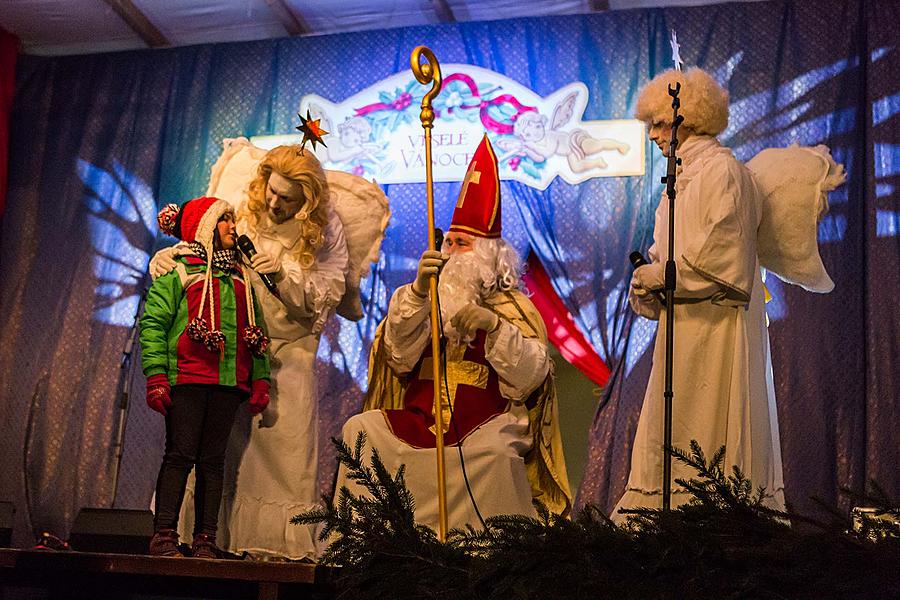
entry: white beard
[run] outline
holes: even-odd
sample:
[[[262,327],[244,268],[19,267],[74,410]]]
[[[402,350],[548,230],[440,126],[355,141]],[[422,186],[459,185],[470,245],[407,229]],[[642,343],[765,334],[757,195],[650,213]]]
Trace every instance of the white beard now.
[[[451,325],[451,319],[465,306],[471,304],[481,304],[484,297],[484,281],[496,281],[496,276],[488,262],[474,252],[453,254],[441,270],[438,287],[443,325],[443,332],[450,343],[461,344],[468,344],[474,339],[474,335],[464,336]]]

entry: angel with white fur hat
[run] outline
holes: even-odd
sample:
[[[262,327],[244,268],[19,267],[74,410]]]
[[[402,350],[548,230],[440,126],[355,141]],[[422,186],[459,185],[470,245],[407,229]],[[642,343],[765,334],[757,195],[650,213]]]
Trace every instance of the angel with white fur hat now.
[[[678,131],[680,165],[677,170],[674,233],[676,284],[673,307],[662,307],[655,293],[663,289],[668,233],[668,197],[663,193],[657,212],[649,263],[634,270],[628,300],[636,314],[659,322],[652,368],[632,450],[631,470],[624,493],[613,512],[613,520],[625,521],[618,508],[660,507],[662,498],[665,322],[659,315],[669,309],[674,310],[673,400],[672,445],[688,451],[691,440],[697,440],[709,456],[725,445],[724,468],[739,467],[755,487],[765,487],[767,507],[784,510],[785,503],[780,442],[766,316],[762,269],[814,292],[827,292],[834,288],[817,253],[816,223],[827,208],[827,192],[844,181],[844,173],[825,147],[764,150],[745,166],[715,138],[728,124],[728,94],[705,70],[668,70],[647,83],[637,99],[636,116],[647,124],[649,137],[666,155],[669,146],[673,113],[669,86],[681,85],[680,99],[683,122]],[[673,485],[671,503],[673,508],[691,498],[686,489]],[[694,476],[686,465],[672,463],[672,480]]]

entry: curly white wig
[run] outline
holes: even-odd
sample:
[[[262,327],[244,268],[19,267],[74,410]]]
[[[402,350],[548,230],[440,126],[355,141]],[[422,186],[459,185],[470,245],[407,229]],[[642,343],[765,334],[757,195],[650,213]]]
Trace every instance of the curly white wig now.
[[[522,260],[516,250],[505,240],[501,238],[475,238],[473,252],[480,258],[482,263],[487,269],[484,275],[481,293],[486,297],[494,293],[517,289],[521,286]]]
[[[715,136],[724,131],[728,124],[728,93],[706,72],[698,68],[691,68],[684,72],[669,70],[658,75],[643,88],[638,97],[635,115],[638,119],[648,124],[657,123],[672,123],[672,99],[668,92],[668,86],[681,82],[681,107],[678,113],[684,116],[683,126],[690,129],[697,134]]]

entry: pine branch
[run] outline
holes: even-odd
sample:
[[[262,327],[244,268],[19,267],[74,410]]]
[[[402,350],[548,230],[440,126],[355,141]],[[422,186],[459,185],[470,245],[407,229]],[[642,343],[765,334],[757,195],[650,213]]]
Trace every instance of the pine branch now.
[[[432,530],[414,522],[415,499],[405,486],[405,468],[390,474],[376,450],[365,456],[365,438],[361,435],[351,449],[335,439],[342,468],[358,487],[360,495],[343,486],[326,506],[298,515],[291,521],[300,524],[324,523],[320,539],[329,542],[322,563],[342,566],[336,584],[341,598],[454,599],[525,599],[606,597],[628,599],[666,597],[720,598],[729,597],[878,597],[866,591],[900,588],[900,544],[895,537],[875,543],[864,536],[880,527],[879,523],[865,524],[862,535],[831,527],[812,535],[786,526],[787,521],[813,520],[768,508],[766,488],[754,485],[739,468],[724,469],[725,450],[721,447],[709,458],[695,441],[688,452],[671,448],[673,457],[691,468],[697,475],[677,482],[691,492],[691,501],[674,510],[629,509],[629,528],[618,527],[597,506],[585,506],[574,519],[561,518],[537,502],[535,515],[500,515],[487,518],[485,531],[471,526],[450,531],[446,542],[441,544]],[[883,503],[885,515],[897,510],[880,488],[873,485],[869,504]]]

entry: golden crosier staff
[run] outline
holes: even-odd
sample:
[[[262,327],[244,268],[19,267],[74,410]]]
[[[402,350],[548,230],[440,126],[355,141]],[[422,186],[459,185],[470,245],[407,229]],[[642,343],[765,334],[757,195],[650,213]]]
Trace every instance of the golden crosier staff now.
[[[439,64],[433,52],[425,46],[418,46],[413,51],[410,59],[412,71],[419,83],[432,86],[422,99],[420,118],[425,137],[426,192],[427,206],[428,248],[435,249],[435,228],[431,150],[431,132],[435,115],[432,106],[432,100],[441,92],[442,79]],[[440,333],[437,290],[438,286],[437,275],[431,275],[429,282],[431,310],[432,357],[434,390],[433,395],[437,462],[439,525],[438,537],[441,542],[445,542],[448,527],[444,444],[443,440],[444,426],[441,402]],[[423,55],[426,62],[420,62]]]

